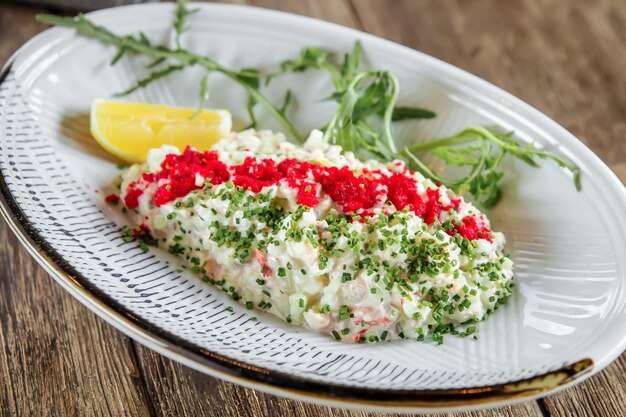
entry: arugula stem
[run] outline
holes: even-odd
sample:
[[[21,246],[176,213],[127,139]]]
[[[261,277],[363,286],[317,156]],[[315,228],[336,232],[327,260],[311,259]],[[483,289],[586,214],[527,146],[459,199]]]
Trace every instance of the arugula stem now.
[[[337,71],[335,67],[329,64],[322,64],[321,67],[324,70],[330,75],[333,83],[333,85],[336,91],[339,91],[343,88],[341,78]]]
[[[486,199],[479,202],[486,208],[497,203],[500,193],[497,183],[503,174],[498,174],[496,170],[507,152],[534,167],[539,166],[533,158],[550,159],[571,172],[577,191],[581,190],[580,172],[579,168],[560,157],[544,150],[534,148],[532,143],[524,147],[506,135],[501,134],[480,126],[471,126],[452,136],[416,144],[404,149],[410,160],[423,174],[440,183],[454,188],[458,192],[465,192],[469,191],[476,196],[480,194],[487,195]],[[448,180],[437,175],[418,159],[415,154],[422,152],[441,150],[454,146],[476,141],[480,141],[481,147],[479,160],[468,165],[473,165],[472,170],[468,176],[459,180]],[[486,141],[501,150],[495,159],[491,156],[492,148],[485,145]],[[471,148],[460,148],[459,151],[466,153],[472,152]]]
[[[46,14],[40,14],[35,17],[40,23],[75,28],[81,35],[114,45],[119,49],[131,50],[158,59],[173,59],[184,65],[200,65],[208,70],[222,73],[239,84],[259,103],[265,107],[268,111],[281,125],[292,138],[300,144],[304,141],[293,124],[264,96],[258,90],[244,82],[237,73],[222,66],[207,57],[201,56],[182,49],[172,50],[162,46],[154,46],[136,39],[131,36],[117,36],[105,28],[97,25],[87,19],[81,14],[75,17],[63,17]]]
[[[491,132],[489,130],[479,126],[470,126],[455,135],[439,139],[418,143],[408,148],[410,151],[416,153],[423,152],[443,146],[457,145],[473,141],[478,138],[482,138],[490,141],[502,147],[508,147],[507,143],[499,139]]]
[[[393,115],[398,95],[398,84],[397,80],[390,72],[386,71],[385,74],[392,83],[391,94],[388,99],[387,106],[384,113],[383,117],[383,121],[384,133],[387,143],[388,147],[392,154],[397,154],[397,152],[392,132],[392,127]]]
[[[480,139],[489,141],[500,147],[504,151],[512,154],[523,160],[533,166],[538,165],[531,159],[533,155],[543,159],[551,159],[560,166],[572,172],[575,186],[578,191],[581,191],[580,169],[573,164],[569,163],[562,158],[558,156],[540,149],[536,149],[531,146],[525,147],[521,147],[516,143],[512,143],[505,141],[488,129],[480,126],[472,126],[467,128],[455,135],[448,137],[430,141],[419,143],[408,148],[409,153],[417,153],[432,150],[443,146],[458,145]]]
[[[461,132],[452,136],[418,143],[409,147],[408,150],[413,153],[418,153],[427,151],[444,146],[457,145],[465,143],[472,141],[476,139],[476,134],[468,134],[465,130]]]
[[[459,180],[452,180],[441,177],[436,174],[413,153],[410,148],[405,148],[405,153],[409,158],[418,168],[422,173],[433,180],[449,187],[458,187],[469,183],[479,176],[485,165],[488,152],[485,142],[481,137],[480,142],[482,151],[478,161],[473,167],[469,175]]]
[[[256,89],[242,82],[242,85],[256,102],[264,106],[269,113],[286,129],[286,133],[292,137],[297,143],[304,143],[303,139],[293,124],[286,118],[281,110],[276,107],[262,94]],[[220,71],[234,80],[238,81],[237,76],[230,71],[225,69]]]

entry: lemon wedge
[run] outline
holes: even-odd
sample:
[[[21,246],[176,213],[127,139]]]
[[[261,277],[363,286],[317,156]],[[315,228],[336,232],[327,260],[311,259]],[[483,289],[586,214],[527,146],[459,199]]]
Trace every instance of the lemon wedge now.
[[[223,110],[201,110],[193,119],[189,118],[195,113],[197,109],[132,102],[125,102],[109,100],[94,100],[92,106],[90,124],[91,133],[95,139],[105,150],[129,163],[139,163],[145,161],[148,150],[165,144],[176,146],[182,151],[188,144],[200,150],[207,150],[216,142],[228,135],[231,130],[232,124],[230,112]]]

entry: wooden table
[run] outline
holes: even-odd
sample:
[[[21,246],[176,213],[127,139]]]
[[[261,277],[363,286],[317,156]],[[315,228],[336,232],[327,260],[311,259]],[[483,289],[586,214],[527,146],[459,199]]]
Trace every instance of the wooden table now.
[[[393,40],[440,58],[486,79],[525,100],[559,122],[581,139],[626,182],[626,0],[561,1],[557,0],[480,0],[476,1],[432,0],[239,0],[244,3],[308,15],[361,29]],[[332,409],[279,398],[230,384],[201,374],[158,355],[129,339],[103,322],[66,293],[33,261],[4,223],[0,221],[0,377],[2,381],[0,405],[3,415],[132,416],[164,415],[179,416],[373,416],[378,414]],[[516,416],[611,417],[626,416],[626,358],[626,353],[604,371],[576,387],[545,399],[489,411],[454,414],[461,416]],[[45,27],[35,22],[33,16],[44,9],[8,3],[0,3],[0,62],[4,62],[15,49]]]

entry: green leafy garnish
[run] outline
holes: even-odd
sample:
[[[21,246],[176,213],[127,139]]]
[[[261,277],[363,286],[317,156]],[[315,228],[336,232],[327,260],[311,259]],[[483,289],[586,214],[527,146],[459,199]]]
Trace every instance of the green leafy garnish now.
[[[194,113],[190,116],[190,120],[195,119],[201,111],[205,104],[209,100],[208,79],[208,73],[203,76],[201,81],[200,88],[200,103],[198,107]]]
[[[163,46],[154,46],[141,34],[137,36],[117,36],[104,27],[95,24],[80,14],[75,17],[65,17],[47,14],[40,14],[35,17],[39,22],[52,25],[75,28],[79,34],[116,46],[119,50],[130,51],[152,57],[156,60],[160,60],[159,64],[163,63],[172,62],[166,69],[153,72],[149,76],[138,82],[138,88],[142,88],[163,77],[177,71],[179,66],[185,67],[198,65],[210,72],[219,72],[241,85],[255,102],[264,106],[271,116],[275,118],[285,130],[288,135],[298,142],[302,142],[302,138],[293,124],[283,116],[277,107],[260,92],[255,83],[250,82],[250,70],[234,71],[220,65],[208,57],[202,56],[181,48],[173,50]],[[186,2],[182,1],[178,4],[177,10],[185,6]],[[135,91],[134,86],[122,94]],[[189,16],[188,12],[179,15]],[[185,27],[184,23],[179,26]]]
[[[395,77],[388,71],[362,68],[362,49],[359,41],[340,61],[332,52],[312,47],[303,48],[295,59],[282,62],[278,70],[265,75],[255,68],[233,70],[222,66],[210,58],[189,51],[181,45],[181,36],[188,28],[186,18],[197,11],[188,9],[186,0],[178,0],[175,13],[174,28],[176,49],[153,45],[143,33],[136,36],[119,36],[79,15],[73,18],[44,14],[37,15],[37,20],[42,23],[75,28],[78,33],[116,47],[118,51],[110,63],[115,64],[129,51],[154,58],[148,67],[152,72],[119,95],[127,95],[171,74],[192,66],[200,66],[207,70],[201,81],[199,106],[192,118],[197,115],[208,99],[208,74],[212,72],[222,73],[245,89],[249,96],[247,106],[250,123],[248,127],[256,129],[258,122],[254,109],[260,104],[279,123],[292,140],[301,143],[302,137],[287,116],[288,108],[293,98],[292,91],[287,91],[282,104],[278,107],[262,93],[262,88],[283,74],[317,70],[327,73],[331,78],[334,90],[320,99],[331,100],[336,103],[336,112],[330,121],[321,128],[329,142],[342,146],[343,150],[388,161],[400,159],[432,180],[449,187],[459,194],[471,194],[478,205],[488,208],[497,204],[501,197],[500,182],[504,175],[501,169],[502,160],[509,154],[534,167],[539,166],[536,159],[549,159],[571,172],[577,190],[581,189],[580,168],[556,155],[538,148],[532,143],[523,145],[515,140],[512,133],[503,133],[499,129],[476,126],[469,127],[450,137],[427,141],[398,150],[393,135],[393,123],[411,119],[428,119],[437,116],[433,111],[415,107],[397,106],[399,85]],[[468,169],[467,174],[459,179],[445,178],[435,172],[419,158],[428,152],[448,164]]]
[[[177,0],[177,5],[175,15],[174,27],[175,31],[175,40],[177,49],[181,49],[181,36],[184,32],[188,30],[186,23],[187,17],[197,12],[200,9],[195,9],[191,10],[186,7],[186,0]]]
[[[420,108],[396,107],[398,84],[394,76],[389,71],[369,70],[361,70],[361,61],[362,51],[361,44],[357,41],[351,51],[345,54],[341,62],[337,62],[336,57],[330,52],[311,47],[304,48],[296,59],[282,62],[279,71],[270,75],[268,81],[282,74],[290,72],[301,72],[312,69],[322,70],[330,75],[335,91],[327,98],[338,102],[338,107],[336,113],[324,130],[326,139],[343,147],[344,151],[354,151],[365,150],[382,160],[392,160],[398,158],[391,125],[392,121],[436,117],[434,112]],[[382,118],[382,130],[378,132],[376,117]]]
[[[481,206],[487,208],[494,206],[500,200],[501,192],[498,184],[504,174],[498,170],[505,156],[509,154],[534,167],[538,167],[537,159],[550,159],[573,174],[573,180],[577,190],[581,190],[580,168],[555,155],[537,148],[531,143],[524,147],[512,138],[512,132],[503,133],[494,128],[472,126],[450,137],[417,144],[405,149],[405,153],[414,166],[426,176],[453,189],[459,194],[470,193]],[[471,167],[471,171],[466,177],[454,180],[440,177],[427,167],[415,154],[429,152],[451,165]],[[462,147],[458,145],[467,145]]]
[[[548,152],[535,148],[533,144],[523,146],[513,139],[512,133],[500,133],[497,129],[475,126],[467,128],[452,137],[424,142],[405,149],[401,154],[397,152],[392,133],[392,122],[409,119],[432,118],[437,114],[427,109],[396,106],[398,84],[394,76],[387,71],[361,70],[361,44],[356,42],[352,51],[344,56],[342,63],[335,65],[334,54],[312,47],[304,48],[295,60],[281,63],[279,72],[272,74],[269,79],[287,72],[300,72],[310,69],[321,69],[330,75],[335,89],[330,98],[338,102],[338,108],[332,120],[324,129],[326,138],[332,143],[340,145],[347,151],[366,151],[382,160],[402,159],[431,179],[452,189],[459,194],[471,193],[478,205],[487,208],[497,205],[501,197],[500,181],[504,175],[499,169],[505,156],[510,154],[534,167],[539,167],[536,158],[553,160],[560,166],[572,172],[576,189],[581,189],[579,168]],[[459,179],[447,179],[438,175],[419,159],[418,154],[429,152],[448,164],[470,168],[469,174]]]
[[[131,87],[124,91],[114,94],[119,97],[128,95],[140,89],[145,87],[151,83],[159,79],[166,77],[171,74],[175,72],[183,70],[185,67],[185,65],[171,65],[162,69],[153,71],[146,77],[137,81],[135,85]]]
[[[395,107],[392,118],[393,121],[398,121],[410,119],[435,118],[437,114],[432,111],[428,110],[419,108],[403,107]]]
[[[152,237],[148,230],[145,226],[140,225],[133,228],[126,226],[123,229],[121,234],[124,241],[129,242],[136,241],[139,246],[143,252],[147,252],[150,245],[154,247],[158,246],[158,240]]]

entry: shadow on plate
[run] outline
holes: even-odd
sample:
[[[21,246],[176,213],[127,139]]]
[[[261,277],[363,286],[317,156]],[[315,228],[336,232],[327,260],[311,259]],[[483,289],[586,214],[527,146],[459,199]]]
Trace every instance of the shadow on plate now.
[[[90,130],[90,113],[73,113],[64,115],[61,121],[59,130],[63,137],[67,138],[66,144],[82,152],[85,152],[98,158],[117,165],[122,164],[126,165],[122,160],[112,155],[102,148],[91,135]]]

